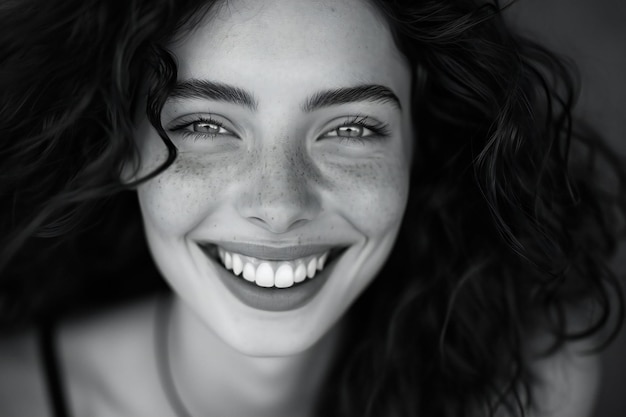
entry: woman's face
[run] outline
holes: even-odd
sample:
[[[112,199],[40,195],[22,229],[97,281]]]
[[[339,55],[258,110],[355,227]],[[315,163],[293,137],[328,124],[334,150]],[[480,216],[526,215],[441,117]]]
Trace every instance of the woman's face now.
[[[176,292],[216,335],[238,351],[255,356],[293,355],[310,347],[331,328],[382,267],[396,238],[407,201],[413,135],[410,118],[410,67],[394,44],[386,23],[376,10],[363,1],[259,0],[233,0],[216,9],[183,39],[169,46],[179,63],[178,84],[162,110],[162,124],[179,151],[177,159],[164,173],[137,188],[149,245],[160,270]],[[143,175],[164,161],[167,153],[165,146],[144,116],[137,128]]]

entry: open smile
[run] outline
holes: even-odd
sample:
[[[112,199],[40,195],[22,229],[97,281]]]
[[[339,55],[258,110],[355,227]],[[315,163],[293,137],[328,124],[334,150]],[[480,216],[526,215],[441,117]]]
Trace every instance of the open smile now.
[[[202,251],[214,262],[221,266],[218,274],[226,286],[244,303],[255,308],[272,311],[281,311],[293,309],[302,306],[316,295],[326,281],[337,260],[346,248],[316,245],[281,248],[275,248],[258,245],[223,243],[219,244],[199,244]]]

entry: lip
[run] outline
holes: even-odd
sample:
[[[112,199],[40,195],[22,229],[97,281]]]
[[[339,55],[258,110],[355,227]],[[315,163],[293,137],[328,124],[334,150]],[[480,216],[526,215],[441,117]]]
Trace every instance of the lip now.
[[[235,276],[232,272],[227,270],[215,256],[216,248],[214,243],[209,245],[200,245],[201,250],[205,254],[209,261],[215,263],[218,276],[224,285],[242,302],[250,307],[261,310],[279,312],[293,310],[303,306],[315,297],[324,285],[333,271],[338,259],[344,251],[345,247],[339,249],[335,246],[332,252],[333,256],[328,260],[327,265],[312,278],[287,288],[264,288],[247,281],[241,277]],[[322,246],[315,245],[307,245],[305,250],[319,250]],[[331,246],[323,246],[326,250]],[[260,245],[254,245],[257,249]]]
[[[216,245],[229,252],[265,260],[274,261],[289,261],[295,259],[314,255],[318,255],[331,250],[338,248],[340,245],[316,244],[311,244],[287,246],[280,246],[264,245],[250,243],[218,241],[218,242],[199,243],[201,247],[205,248],[211,245]]]

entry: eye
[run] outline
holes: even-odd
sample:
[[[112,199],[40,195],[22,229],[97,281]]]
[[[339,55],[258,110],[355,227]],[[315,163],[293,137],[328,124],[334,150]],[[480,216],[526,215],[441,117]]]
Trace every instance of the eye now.
[[[358,116],[356,117],[352,117],[346,120],[341,124],[333,129],[328,131],[321,136],[320,139],[332,139],[337,138],[342,140],[342,142],[348,142],[353,141],[357,142],[362,139],[384,138],[389,136],[389,132],[388,125],[363,116]]]
[[[353,124],[351,125],[344,125],[330,131],[325,134],[324,137],[329,137],[352,138],[360,138],[366,136],[370,136],[374,133],[369,129],[357,124]]]
[[[203,118],[188,119],[179,121],[176,125],[170,127],[169,130],[173,132],[179,133],[184,137],[194,137],[198,139],[209,138],[213,138],[219,136],[226,136],[237,137],[234,133],[224,127],[223,123],[212,118],[202,117]]]
[[[230,132],[224,128],[218,123],[210,121],[197,121],[188,125],[189,130],[194,132],[214,135],[219,134],[230,134]]]

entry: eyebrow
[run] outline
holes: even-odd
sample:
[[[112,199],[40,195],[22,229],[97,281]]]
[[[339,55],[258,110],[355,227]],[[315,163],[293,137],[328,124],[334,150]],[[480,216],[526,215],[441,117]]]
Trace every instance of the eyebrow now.
[[[368,101],[373,102],[390,103],[399,109],[402,108],[398,97],[388,88],[381,85],[360,85],[356,86],[322,91],[316,93],[307,100],[302,106],[302,110],[306,112],[311,112],[324,107],[355,102]]]
[[[399,109],[402,108],[398,97],[388,88],[381,85],[366,84],[320,91],[305,100],[300,109],[305,112],[312,112],[319,109],[336,105],[365,101],[385,103],[390,103]],[[191,79],[177,82],[168,97],[173,100],[180,99],[193,98],[206,99],[226,102],[244,106],[254,111],[258,108],[258,103],[251,93],[241,88],[221,83],[197,79]]]
[[[177,82],[168,97],[173,100],[191,98],[207,99],[226,102],[244,106],[252,110],[256,110],[258,105],[252,94],[240,88],[221,83],[214,82],[206,80],[192,79]]]

